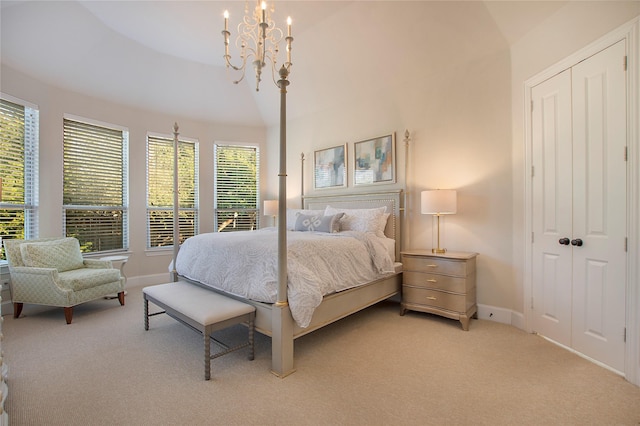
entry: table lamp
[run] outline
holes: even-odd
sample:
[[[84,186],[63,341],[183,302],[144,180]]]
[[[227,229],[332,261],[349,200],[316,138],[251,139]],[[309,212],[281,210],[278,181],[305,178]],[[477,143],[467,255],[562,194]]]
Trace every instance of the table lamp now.
[[[264,213],[262,213],[266,216],[272,216],[272,226],[275,226],[275,218],[278,214],[278,200],[265,200],[264,203]]]
[[[432,253],[445,253],[446,249],[440,247],[440,216],[447,214],[455,214],[457,207],[457,194],[455,190],[429,190],[421,192],[421,213],[435,215],[437,218],[437,248],[432,248]]]

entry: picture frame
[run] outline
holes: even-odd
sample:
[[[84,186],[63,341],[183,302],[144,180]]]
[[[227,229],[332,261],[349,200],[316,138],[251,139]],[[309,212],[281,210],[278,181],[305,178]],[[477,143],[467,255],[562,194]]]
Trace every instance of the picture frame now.
[[[314,151],[314,189],[339,188],[347,187],[347,144],[345,144]]]
[[[354,186],[384,184],[396,183],[395,162],[395,131],[393,133],[375,138],[354,143],[354,173],[353,182]]]

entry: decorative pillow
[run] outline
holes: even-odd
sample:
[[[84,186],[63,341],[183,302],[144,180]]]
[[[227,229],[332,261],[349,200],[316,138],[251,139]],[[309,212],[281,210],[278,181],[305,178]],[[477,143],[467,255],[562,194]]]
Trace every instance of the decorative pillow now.
[[[337,214],[328,216],[318,215],[314,215],[298,214],[294,231],[310,231],[332,233],[339,232],[340,228],[339,223],[343,215],[341,212]]]
[[[286,215],[286,230],[295,230],[297,218],[298,214],[315,215],[324,216],[324,209],[320,210],[300,209],[296,209],[288,208]]]
[[[78,240],[70,237],[62,239],[43,242],[31,243],[24,243],[20,245],[21,256],[25,265],[29,267],[50,268],[55,268],[60,272],[64,272],[69,270],[82,268],[84,264]]]
[[[386,225],[386,220],[384,220],[384,216],[386,213],[386,207],[384,206],[378,208],[366,209],[349,209],[335,208],[331,206],[327,206],[325,210],[325,215],[330,215],[338,213],[344,213],[344,215],[340,222],[340,231],[348,231],[346,230],[374,233],[377,235],[384,235],[384,228]]]

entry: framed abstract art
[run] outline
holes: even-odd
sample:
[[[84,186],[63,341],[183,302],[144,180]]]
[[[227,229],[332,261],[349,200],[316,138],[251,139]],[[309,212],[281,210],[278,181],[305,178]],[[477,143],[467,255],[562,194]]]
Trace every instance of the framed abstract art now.
[[[314,188],[317,189],[347,187],[347,164],[346,160],[347,154],[346,144],[320,150],[314,151]]]
[[[395,168],[395,132],[387,135],[354,143],[354,186],[392,183],[396,183]]]

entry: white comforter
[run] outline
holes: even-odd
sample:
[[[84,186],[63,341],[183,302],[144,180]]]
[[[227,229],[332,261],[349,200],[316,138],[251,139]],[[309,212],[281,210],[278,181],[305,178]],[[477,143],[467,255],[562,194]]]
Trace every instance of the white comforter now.
[[[287,233],[288,245],[288,299],[293,318],[300,327],[308,327],[315,308],[321,303],[324,295],[361,285],[394,271],[394,265],[383,243],[373,234],[351,231],[337,233],[291,232]],[[273,228],[254,231],[201,234],[187,239],[180,248],[175,269],[182,276],[245,298],[273,304],[277,299],[278,278],[277,269],[277,231]]]

